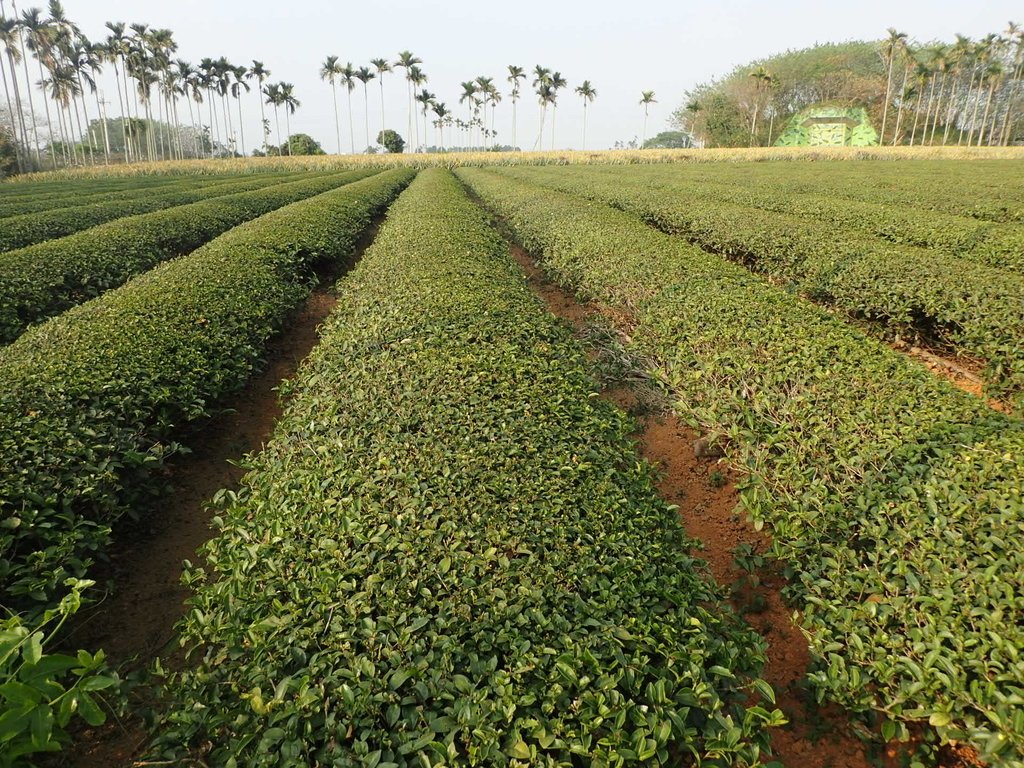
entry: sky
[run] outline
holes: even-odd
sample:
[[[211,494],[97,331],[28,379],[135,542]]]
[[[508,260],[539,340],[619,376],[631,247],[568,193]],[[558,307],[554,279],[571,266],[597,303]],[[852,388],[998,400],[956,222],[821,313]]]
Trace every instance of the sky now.
[[[668,128],[668,119],[690,87],[753,59],[822,42],[882,38],[890,25],[918,40],[951,39],[958,32],[973,38],[1005,29],[1009,20],[1024,22],[1024,6],[1017,0],[884,0],[835,3],[806,0],[647,0],[643,3],[520,0],[515,3],[457,0],[427,3],[404,0],[349,2],[303,0],[64,0],[65,11],[91,39],[104,38],[104,21],[140,22],[173,30],[179,57],[197,64],[200,58],[225,56],[236,65],[259,59],[271,70],[271,81],[291,81],[302,105],[291,119],[292,132],[308,132],[330,152],[338,151],[330,86],[317,77],[321,63],[330,53],[359,67],[380,56],[394,60],[399,51],[408,49],[422,59],[428,88],[461,117],[467,116],[458,102],[461,82],[481,75],[493,77],[506,96],[495,112],[499,143],[512,143],[512,105],[507,96],[507,64],[517,64],[530,72],[536,63],[561,72],[569,84],[559,95],[554,148],[582,148],[583,104],[573,89],[588,78],[597,90],[597,98],[588,108],[587,149],[603,149],[641,136],[645,126],[640,91],[654,90],[657,103],[651,106],[647,136]],[[386,126],[407,135],[407,86],[399,73],[385,76],[384,86]],[[541,111],[527,85],[517,107],[516,144],[531,149],[537,137]],[[242,100],[249,151],[259,133],[259,106],[255,92]],[[351,94],[356,150],[366,146],[362,85]],[[380,90],[375,80],[371,83],[369,114],[371,140],[380,128]],[[117,96],[112,77],[101,80],[109,116],[117,115]],[[342,151],[350,151],[346,96],[338,89],[342,120]],[[550,115],[543,136],[545,150],[551,146]],[[17,6],[44,5],[46,0],[24,1]]]

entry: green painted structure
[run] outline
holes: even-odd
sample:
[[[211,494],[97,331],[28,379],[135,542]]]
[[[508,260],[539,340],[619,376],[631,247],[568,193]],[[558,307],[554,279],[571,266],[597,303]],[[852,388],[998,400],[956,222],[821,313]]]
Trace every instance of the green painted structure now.
[[[775,146],[876,146],[879,142],[879,137],[864,107],[840,107],[820,105],[807,108],[793,117],[775,143]]]

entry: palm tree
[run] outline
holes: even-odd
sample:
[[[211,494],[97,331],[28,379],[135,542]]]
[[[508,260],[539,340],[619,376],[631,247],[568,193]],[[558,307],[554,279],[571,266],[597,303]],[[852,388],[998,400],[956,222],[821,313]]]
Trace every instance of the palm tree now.
[[[976,146],[982,146],[982,142],[984,138],[986,129],[988,125],[988,118],[995,89],[1001,83],[1005,73],[1002,64],[998,61],[991,61],[983,74],[983,82],[987,81],[989,86],[985,107],[980,129],[978,135]]]
[[[267,149],[267,139],[269,135],[269,125],[265,116],[263,85],[266,80],[270,77],[271,73],[264,65],[261,61],[253,60],[249,72],[252,77],[256,78],[257,84],[256,92],[260,106],[261,122],[261,134],[263,138],[262,148],[265,153]]]
[[[173,38],[173,33],[167,29],[152,29],[145,38],[151,53],[151,65],[153,76],[153,82],[157,87],[158,103],[158,118],[166,125],[174,125],[176,138],[178,134],[176,121],[172,113],[172,102],[176,85],[171,68],[171,56],[177,49],[177,45]],[[176,149],[172,138],[167,135],[167,131],[162,128],[158,132],[160,157],[170,156]]]
[[[176,71],[189,112],[189,123],[191,127],[193,156],[199,157],[199,148],[197,140],[197,130],[192,106],[193,100],[200,104],[202,100],[201,89],[198,78],[198,70],[188,61],[178,58],[175,62]]]
[[[347,91],[348,101],[348,113],[350,132],[350,153],[354,155],[354,134],[353,123],[352,92],[355,87],[355,76],[356,72],[351,62],[349,62],[340,70],[339,77],[341,82]]]
[[[538,96],[539,105],[541,106],[541,115],[540,126],[537,139],[534,145],[534,150],[538,149],[541,144],[547,109],[547,105],[550,103],[552,92],[551,84],[552,82],[551,70],[536,64],[534,71],[534,77],[532,83],[534,89]]]
[[[67,146],[71,147],[71,160],[77,163],[77,155],[74,151],[74,146],[70,123],[70,116],[66,114],[77,91],[77,84],[73,72],[70,68],[62,66],[56,66],[52,71],[49,78],[41,80],[39,84],[44,90],[49,87],[51,97],[54,101],[57,108],[61,139],[65,147],[65,157],[67,162]],[[64,123],[65,115],[69,118],[67,128]]]
[[[342,72],[338,56],[330,55],[325,60],[320,69],[319,73],[320,79],[328,81],[331,85],[332,91],[336,130],[337,149],[339,156],[341,153],[340,124],[338,111],[337,98],[336,79]]]
[[[1012,70],[1010,78],[1003,121],[997,144],[1004,146],[1008,144],[1012,130],[1012,125],[1014,121],[1014,108],[1015,98],[1019,88],[1019,83],[1024,72],[1024,29],[1014,22],[1010,22],[1006,31],[1008,39],[1014,46],[1014,51],[1011,63]]]
[[[755,90],[754,105],[753,103],[750,139],[749,146],[753,147],[756,140],[756,131],[758,118],[763,107],[760,100],[762,92],[766,89],[771,82],[773,76],[762,66],[760,66],[749,73],[749,77],[754,80]]]
[[[364,151],[370,148],[369,135],[368,110],[368,92],[367,87],[369,81],[375,78],[376,74],[367,67],[359,67],[355,74],[355,78],[362,82],[364,89],[364,110],[365,132],[366,142]]]
[[[567,80],[557,71],[552,73],[551,77],[549,99],[552,106],[551,145],[552,152],[555,147],[555,134],[558,91],[568,85]]]
[[[994,52],[994,46],[997,35],[989,34],[975,45],[974,53],[975,70],[978,76],[978,92],[974,99],[973,111],[968,132],[967,146],[972,146],[975,128],[977,124],[977,116],[984,90],[985,80],[985,74],[990,63]],[[975,76],[972,72],[972,84]]]
[[[281,154],[283,145],[281,141],[280,131],[279,108],[283,102],[281,90],[281,84],[276,84],[272,83],[265,86],[263,92],[266,97],[266,103],[271,104],[274,109],[278,149],[278,153]]]
[[[887,65],[887,80],[884,106],[880,134],[880,143],[884,144],[884,140],[887,121],[887,114],[891,98],[893,67],[897,53],[906,43],[907,33],[898,32],[892,27],[887,29],[888,37],[883,44],[883,59]]]
[[[418,67],[414,65],[409,68],[409,76],[413,91],[414,100],[424,101],[418,97],[418,89],[428,81],[427,75]],[[416,142],[417,148],[419,145],[418,122],[414,121]],[[424,146],[426,138],[424,135]],[[426,129],[423,130],[426,134]]]
[[[508,65],[507,69],[508,73],[507,81],[512,85],[510,96],[512,103],[513,120],[512,133],[512,147],[516,149],[516,107],[520,94],[520,80],[526,80],[526,75],[522,67],[512,65]]]
[[[133,23],[128,26],[134,34],[129,40],[130,51],[126,60],[128,64],[128,73],[137,83],[133,94],[136,110],[136,117],[139,118],[139,102],[141,101],[145,118],[146,151],[148,160],[154,161],[156,150],[154,138],[150,99],[152,85],[155,78],[152,70],[148,45],[149,28],[147,24]]]
[[[477,99],[476,101],[477,89],[476,81],[465,81],[460,84],[463,90],[459,98],[459,104],[468,102],[469,115],[470,119],[463,125],[468,129],[471,127],[476,109]],[[468,146],[472,144],[472,136],[469,136],[463,143]]]
[[[236,99],[239,123],[239,134],[241,145],[241,155],[246,156],[244,134],[244,130],[240,95],[242,91],[249,92],[251,89],[247,81],[249,74],[248,68],[244,66],[236,66],[233,73],[234,77],[231,88],[233,97]]]
[[[953,78],[945,112],[945,124],[943,133],[942,144],[947,145],[951,129],[957,123],[959,112],[959,91],[963,79],[962,75],[964,64],[969,60],[971,52],[971,39],[957,33],[955,42],[949,50],[947,57],[950,64],[950,72]]]
[[[225,124],[230,145],[231,156],[235,155],[237,151],[237,140],[235,135],[232,116],[228,104],[228,96],[233,82],[235,71],[233,66],[223,57],[219,57],[215,63],[218,77],[218,92],[221,98],[221,104],[225,119]]]
[[[35,54],[39,68],[40,81],[47,80],[44,71],[44,62],[48,65],[53,63],[52,48],[52,28],[42,17],[41,9],[33,8],[22,12],[20,23],[24,33],[23,43]],[[52,166],[56,169],[56,158],[53,151],[54,136],[48,101],[44,92],[43,102],[47,123],[50,147],[50,157]],[[26,80],[31,84],[31,80],[27,69],[27,58],[24,59]],[[32,90],[29,86],[30,108]]]
[[[53,60],[48,67],[51,74],[51,82],[58,84],[61,99],[58,103],[59,116],[62,121],[66,118],[67,122],[66,134],[71,143],[72,158],[76,160],[80,149],[84,163],[87,149],[91,163],[95,164],[95,152],[91,143],[85,144],[85,129],[88,125],[88,112],[82,73],[87,67],[81,61],[85,41],[78,26],[68,18],[59,0],[50,0],[48,7],[49,16],[47,23],[51,29],[51,40]],[[73,88],[62,82],[66,77],[74,81]],[[81,145],[75,143],[76,128]],[[82,107],[81,115],[79,111],[79,101]],[[86,116],[83,127],[82,114]]]
[[[935,108],[932,118],[931,130],[928,134],[929,145],[934,143],[934,136],[937,128],[947,76],[951,66],[951,47],[943,45],[936,45],[931,49],[933,58],[931,64],[934,71],[937,75],[935,82],[935,88],[938,93],[935,103]]]
[[[479,101],[482,110],[482,114],[481,118],[483,127],[486,128],[487,124],[487,105],[489,100],[488,96],[493,87],[493,78],[482,76],[478,76],[475,80],[476,91],[479,96]],[[484,146],[486,149],[487,145],[485,138]]]
[[[106,38],[105,53],[108,59],[113,65],[121,115],[123,139],[125,150],[125,159],[129,164],[132,159],[132,151],[128,120],[129,116],[126,98],[127,94],[122,94],[121,81],[121,76],[127,77],[125,67],[125,59],[128,49],[128,42],[125,36],[125,24],[121,22],[107,22],[106,26],[112,33]],[[127,79],[125,79],[125,89],[127,89]],[[121,64],[120,73],[117,64]]]
[[[422,107],[424,135],[423,140],[423,147],[425,152],[427,141],[427,112],[434,103],[436,96],[423,88],[416,96],[416,100],[420,102]]]
[[[642,95],[639,104],[644,107],[644,122],[641,145],[640,146],[642,149],[646,141],[647,123],[649,112],[649,106],[657,102],[655,98],[655,92],[651,90],[649,91],[642,91]]]
[[[384,89],[384,74],[392,71],[391,65],[386,58],[376,58],[371,60],[371,64],[375,67],[379,82],[380,92],[381,116],[381,131],[385,130],[385,112]]]
[[[16,46],[18,39],[18,25],[16,19],[7,19],[3,11],[2,3],[0,3],[0,41],[6,54],[15,98],[17,121],[15,125],[19,141],[15,142],[18,151],[17,156],[19,171],[23,172],[28,169],[28,164],[22,154],[29,151],[29,145],[26,125],[17,76],[16,65],[21,56]],[[9,93],[7,97],[8,109],[12,116],[12,121],[15,121],[15,113],[11,108]],[[6,69],[4,75],[4,87],[7,92]]]
[[[438,147],[439,151],[444,152],[444,137],[443,128],[450,115],[449,111],[444,103],[435,103],[431,105],[433,111],[437,116],[435,123],[440,133],[440,139],[438,143]]]
[[[909,142],[910,147],[914,145],[921,109],[922,103],[928,80],[932,74],[930,67],[919,59],[915,59],[916,64],[915,69],[915,73],[917,81],[915,88],[918,98],[914,110],[914,119]]]
[[[903,65],[903,80],[899,91],[900,97],[895,128],[892,137],[892,147],[898,142],[905,108],[910,98],[909,93],[912,89],[909,79],[913,70],[914,56],[913,52],[905,40],[899,45],[897,50]]]
[[[581,149],[586,150],[587,108],[589,103],[593,101],[597,95],[596,89],[594,89],[589,80],[584,80],[580,86],[576,87],[575,92],[582,98],[584,114],[583,119],[583,133]]]
[[[397,59],[394,63],[394,67],[404,69],[407,82],[408,96],[408,116],[407,137],[411,142],[413,130],[413,112],[414,106],[411,73],[412,68],[416,65],[422,63],[421,59],[415,56],[410,51],[406,50],[400,52]]]
[[[294,113],[301,103],[295,96],[293,92],[294,88],[293,84],[281,82],[280,85],[280,96],[282,105],[285,107],[286,129],[288,136],[287,144],[289,157],[292,153],[291,148],[290,118],[290,114]]]
[[[216,143],[220,143],[220,135],[219,126],[214,108],[214,99],[213,94],[214,88],[218,86],[218,74],[215,62],[210,58],[205,58],[200,61],[198,69],[201,87],[205,90],[209,108],[211,137],[211,158],[214,154]]]
[[[497,132],[495,128],[496,116],[496,105],[502,101],[502,95],[495,85],[490,84],[484,98],[490,101],[491,107],[491,138],[497,137]]]
[[[94,139],[92,135],[85,98],[85,89],[87,85],[95,99],[98,117],[100,117],[101,108],[96,80],[101,68],[100,63],[100,58],[95,45],[89,42],[87,38],[79,34],[71,48],[69,61],[75,72],[82,101],[84,119],[89,133],[88,142],[91,157],[95,163],[94,148]],[[101,120],[102,129],[104,134],[104,164],[109,164],[109,143],[106,122]]]

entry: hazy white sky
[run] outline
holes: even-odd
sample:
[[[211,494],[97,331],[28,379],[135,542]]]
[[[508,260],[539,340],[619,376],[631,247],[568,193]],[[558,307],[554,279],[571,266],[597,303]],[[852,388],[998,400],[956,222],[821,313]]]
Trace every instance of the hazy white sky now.
[[[105,37],[105,20],[137,21],[172,29],[179,46],[178,56],[197,63],[200,58],[225,56],[235,65],[262,59],[275,80],[292,81],[302,105],[292,120],[292,132],[309,132],[331,152],[336,146],[330,88],[316,76],[320,64],[328,53],[359,66],[378,56],[393,60],[398,51],[408,48],[420,57],[429,80],[426,87],[463,117],[466,111],[458,106],[459,82],[481,75],[493,76],[507,93],[506,64],[517,64],[529,70],[537,63],[561,71],[570,83],[559,97],[556,146],[580,148],[583,108],[573,90],[584,78],[592,81],[599,95],[589,109],[588,148],[604,148],[641,134],[640,90],[653,89],[659,102],[651,109],[649,136],[660,130],[689,87],[753,58],[820,42],[880,38],[891,25],[919,40],[950,39],[956,31],[972,37],[1004,30],[1009,19],[1024,23],[1024,6],[1017,0],[866,0],[838,3],[815,0],[647,0],[643,2],[524,0],[515,3],[451,0],[430,3],[401,0],[349,2],[303,0],[64,0],[66,12],[90,38]],[[388,126],[406,135],[406,86],[399,73],[384,79]],[[530,148],[537,133],[540,109],[528,91],[519,103],[518,144]],[[507,98],[497,107],[498,142],[511,142],[511,102]],[[258,105],[254,93],[245,102],[248,150],[258,134]],[[356,148],[364,147],[362,85],[354,93]],[[379,91],[375,80],[370,91],[370,132],[375,136],[380,124]],[[112,79],[104,88],[108,101],[117,104]],[[17,7],[44,6],[45,0],[23,1]],[[343,113],[343,149],[348,149],[347,127]]]

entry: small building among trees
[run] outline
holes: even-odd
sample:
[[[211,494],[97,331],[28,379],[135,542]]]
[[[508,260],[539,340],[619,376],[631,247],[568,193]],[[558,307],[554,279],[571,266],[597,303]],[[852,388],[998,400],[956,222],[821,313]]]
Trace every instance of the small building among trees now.
[[[821,105],[809,107],[794,115],[776,142],[774,146],[875,146],[879,144],[879,137],[864,107],[844,107]]]

